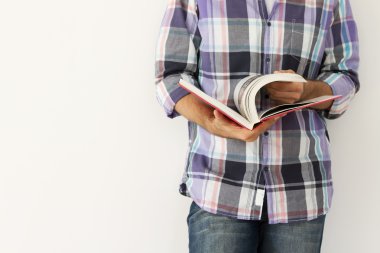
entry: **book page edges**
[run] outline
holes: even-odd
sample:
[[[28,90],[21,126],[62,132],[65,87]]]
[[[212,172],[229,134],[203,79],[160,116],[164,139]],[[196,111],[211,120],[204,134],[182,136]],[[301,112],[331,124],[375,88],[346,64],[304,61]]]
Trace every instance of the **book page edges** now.
[[[301,105],[293,108],[289,110],[282,111],[278,113],[271,114],[267,116],[260,118],[260,121],[265,121],[275,117],[278,117],[283,116],[291,112],[292,112],[306,108],[322,103],[342,97],[340,96],[342,95],[338,95],[334,96],[323,96],[300,102],[301,103],[306,103],[308,104]],[[309,102],[312,101],[314,102]]]
[[[307,81],[301,75],[294,73],[275,73],[277,74],[255,75],[259,78],[255,78],[250,83],[245,89],[242,101],[242,108],[238,107],[241,105],[236,106],[241,113],[242,110],[247,112],[247,117],[249,121],[254,122],[260,122],[260,116],[257,110],[255,103],[250,103],[250,101],[255,101],[255,98],[259,90],[266,85],[272,82],[280,81],[283,82],[299,82],[306,83]],[[238,101],[238,93],[243,85],[246,81],[255,76],[249,76],[239,81],[239,82],[234,92],[234,97],[235,105]]]

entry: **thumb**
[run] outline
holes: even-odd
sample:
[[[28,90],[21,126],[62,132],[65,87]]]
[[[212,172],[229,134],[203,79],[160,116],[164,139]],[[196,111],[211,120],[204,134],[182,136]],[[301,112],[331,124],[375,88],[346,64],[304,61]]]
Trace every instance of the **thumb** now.
[[[219,123],[227,125],[232,126],[239,129],[245,129],[243,128],[245,127],[241,126],[233,120],[229,118],[229,117],[225,115],[220,111],[216,109],[213,112],[214,115],[216,120],[220,122]]]
[[[221,120],[226,120],[225,116],[218,110],[216,109],[214,109],[213,113],[216,119]]]
[[[215,117],[216,118],[220,118],[221,116],[219,111],[215,109],[214,108],[213,113]]]

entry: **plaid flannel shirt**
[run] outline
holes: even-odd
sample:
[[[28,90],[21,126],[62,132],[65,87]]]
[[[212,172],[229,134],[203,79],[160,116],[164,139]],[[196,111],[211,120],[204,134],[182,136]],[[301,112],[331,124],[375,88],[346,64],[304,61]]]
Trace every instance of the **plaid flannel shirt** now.
[[[335,100],[329,110],[306,109],[290,113],[278,121],[254,142],[245,142],[213,135],[195,123],[188,121],[189,142],[184,171],[179,187],[180,193],[193,199],[203,210],[240,219],[260,220],[262,210],[259,189],[266,190],[269,224],[284,223],[299,220],[310,220],[327,213],[331,205],[333,190],[330,153],[330,144],[325,119],[335,119],[343,114],[359,88],[358,71],[359,59],[357,29],[348,0],[276,0],[272,10],[268,13],[264,0],[170,0],[162,22],[156,50],[156,96],[169,118],[180,116],[174,109],[175,103],[189,93],[178,85],[179,79],[184,75],[209,95],[236,110],[233,100],[233,92],[239,80],[250,74],[267,74],[277,70],[291,69],[310,80],[321,80],[331,86],[334,95],[343,95],[340,99]],[[257,96],[256,105],[259,110],[268,108],[273,104],[263,89]]]

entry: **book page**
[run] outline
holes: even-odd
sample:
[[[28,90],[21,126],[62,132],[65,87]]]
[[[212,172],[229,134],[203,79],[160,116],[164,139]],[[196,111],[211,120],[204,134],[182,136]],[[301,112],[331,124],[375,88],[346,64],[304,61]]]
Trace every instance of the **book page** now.
[[[234,96],[234,102],[236,106],[239,111],[245,118],[249,119],[248,114],[247,105],[246,107],[245,99],[247,96],[248,88],[252,86],[252,84],[255,80],[256,79],[260,77],[262,75],[257,75],[255,76],[249,76],[241,80],[238,84],[235,89]]]
[[[283,73],[275,73],[277,74],[259,75],[255,75],[249,76],[241,80],[236,87],[234,94],[234,101],[238,108],[240,113],[246,117],[250,122],[256,123],[260,121],[255,102],[256,95],[260,89],[269,83],[278,81],[285,82],[306,82],[306,80],[301,76],[297,74]]]

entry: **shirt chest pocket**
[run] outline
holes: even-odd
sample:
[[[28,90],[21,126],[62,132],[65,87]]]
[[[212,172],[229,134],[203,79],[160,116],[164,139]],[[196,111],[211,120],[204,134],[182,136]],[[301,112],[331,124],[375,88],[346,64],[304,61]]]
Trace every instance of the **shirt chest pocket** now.
[[[302,74],[310,63],[313,61],[319,61],[323,54],[323,47],[325,32],[321,27],[320,22],[311,22],[311,20],[304,21],[304,20],[293,18],[285,24],[284,35],[283,49],[284,55],[293,59],[292,61],[297,63],[298,67],[296,72]]]

